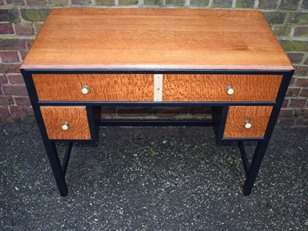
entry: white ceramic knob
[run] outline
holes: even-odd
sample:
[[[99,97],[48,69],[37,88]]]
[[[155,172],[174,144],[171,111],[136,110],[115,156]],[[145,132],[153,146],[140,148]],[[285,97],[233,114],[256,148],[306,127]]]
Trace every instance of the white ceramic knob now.
[[[87,94],[88,94],[90,90],[89,91],[89,87],[85,85],[86,86],[83,86],[81,90],[82,94],[86,95]]]
[[[235,91],[233,87],[232,86],[228,86],[226,89],[227,94],[229,95],[233,95]]]
[[[61,128],[63,128],[61,129],[65,131],[69,130],[69,123],[67,122],[65,122],[63,123]]]
[[[250,129],[252,126],[251,122],[248,120],[245,122],[245,127],[246,129]]]

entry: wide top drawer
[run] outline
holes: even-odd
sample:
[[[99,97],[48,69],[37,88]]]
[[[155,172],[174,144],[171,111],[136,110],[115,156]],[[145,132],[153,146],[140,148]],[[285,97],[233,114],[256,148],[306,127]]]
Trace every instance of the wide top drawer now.
[[[162,74],[158,75],[150,74],[33,74],[33,79],[39,100],[46,101],[106,101],[151,102],[155,101],[170,102],[251,102],[255,101],[264,102],[275,102],[281,82],[283,76],[279,75],[219,74]],[[160,79],[157,86],[157,75]],[[158,93],[161,97],[156,97]]]
[[[163,101],[233,101],[237,102],[241,101],[245,102],[252,101],[275,101],[281,84],[282,76],[280,75],[251,75],[247,74],[243,75],[235,74],[236,75],[226,74],[172,74],[164,76],[163,87]]]
[[[153,101],[153,79],[151,75],[147,74],[34,74],[32,75],[38,98],[39,100],[48,101]]]

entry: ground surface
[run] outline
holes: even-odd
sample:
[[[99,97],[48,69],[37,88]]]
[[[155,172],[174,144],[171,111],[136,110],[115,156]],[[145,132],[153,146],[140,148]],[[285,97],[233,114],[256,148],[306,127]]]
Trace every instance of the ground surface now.
[[[28,125],[0,125],[0,230],[182,230],[308,230],[307,180],[308,176],[308,130],[303,128],[276,128],[271,141],[255,186],[250,196],[243,196],[241,192],[244,176],[239,152],[236,146],[216,147],[212,128],[179,127],[159,128],[148,127],[138,128],[101,127],[100,132],[100,141],[98,146],[86,147],[82,145],[74,146],[67,174],[69,196],[65,198],[59,196],[37,127]],[[252,146],[247,151],[253,151]]]

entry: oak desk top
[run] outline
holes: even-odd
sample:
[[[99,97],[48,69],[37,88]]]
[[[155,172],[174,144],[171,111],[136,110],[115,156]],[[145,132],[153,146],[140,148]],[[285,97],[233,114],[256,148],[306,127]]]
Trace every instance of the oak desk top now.
[[[290,62],[261,13],[257,11],[239,10],[158,9],[53,9],[47,19],[25,60],[21,68],[27,70],[51,70],[55,69],[60,70],[93,69],[100,70],[175,70],[217,70],[221,69],[232,70],[294,70]]]

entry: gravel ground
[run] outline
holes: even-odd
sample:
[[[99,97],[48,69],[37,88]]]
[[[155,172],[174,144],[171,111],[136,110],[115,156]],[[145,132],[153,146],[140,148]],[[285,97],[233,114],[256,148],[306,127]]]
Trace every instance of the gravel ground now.
[[[67,173],[69,197],[60,197],[51,171],[37,127],[33,125],[14,125],[0,124],[0,230],[182,230],[308,230],[307,183],[308,128],[276,128],[251,196],[243,196],[241,192],[244,179],[244,174],[237,146],[216,146],[212,128],[180,127],[133,127],[109,127],[100,129],[100,143],[96,146],[74,145]],[[246,151],[253,152],[253,146],[249,146]],[[59,149],[63,149],[63,145],[59,145]]]

